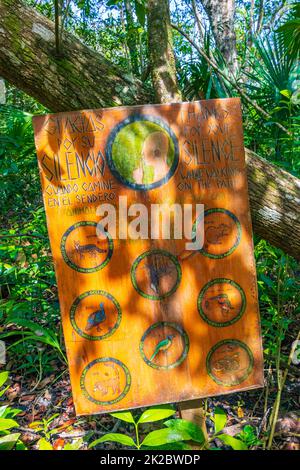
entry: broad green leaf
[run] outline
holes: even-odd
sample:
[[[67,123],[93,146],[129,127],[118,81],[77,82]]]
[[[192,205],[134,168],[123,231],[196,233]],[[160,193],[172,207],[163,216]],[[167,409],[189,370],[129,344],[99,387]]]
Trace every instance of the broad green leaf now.
[[[43,428],[43,422],[41,421],[34,421],[29,424],[29,428],[34,429],[37,431],[42,430]]]
[[[41,438],[38,442],[38,449],[41,450],[53,450],[53,448],[50,442],[48,442],[45,438]]]
[[[110,415],[116,418],[129,423],[135,423],[134,419],[131,412],[124,411],[122,412],[118,412],[110,413]]]
[[[178,442],[186,440],[190,440],[190,435],[184,431],[180,431],[170,428],[162,429],[150,432],[145,438],[142,443],[143,446],[159,446],[164,445],[169,443]]]
[[[15,330],[17,331],[13,331],[5,332],[0,334],[0,339],[3,339],[12,336],[20,335],[25,336],[23,335],[27,336],[32,335],[32,333],[28,331],[19,331]]]
[[[225,426],[227,421],[227,417],[226,414],[222,408],[216,407],[214,412],[214,416],[215,432],[216,433],[220,432]]]
[[[144,423],[153,422],[168,418],[168,417],[172,416],[175,412],[174,408],[170,406],[158,406],[147,409],[142,415],[141,415],[138,421],[139,424]]]
[[[19,409],[8,407],[6,411],[5,416],[2,417],[7,417],[8,419],[8,417],[12,419],[19,414],[23,412],[21,411],[23,410]]]
[[[143,447],[143,445],[140,450],[154,450],[158,451],[163,450],[192,450],[191,446],[184,442],[176,442],[174,443],[170,443],[159,446],[147,446]]]
[[[0,418],[4,418],[6,414],[7,405],[3,405],[5,406],[1,406],[0,409]]]
[[[70,443],[65,444],[65,445],[62,450],[80,450],[80,449],[84,442],[82,438],[79,438]]]
[[[221,434],[217,436],[218,438],[219,439],[227,445],[231,447],[232,447],[233,450],[246,450],[248,449],[246,444],[240,440],[233,437],[229,435],[225,434]]]
[[[109,433],[92,442],[89,446],[89,448],[91,448],[101,443],[110,441],[111,442],[116,442],[126,446],[135,447],[137,446],[131,437],[123,434],[117,433]]]
[[[9,434],[0,438],[0,451],[5,450],[10,450],[13,448],[20,436],[20,433],[12,433],[14,434]]]
[[[6,371],[2,372],[0,374],[0,387],[2,387],[7,380],[9,375],[10,374]]]
[[[27,450],[27,449],[26,445],[21,441],[19,439],[16,443],[15,449],[18,450]]]
[[[281,89],[280,94],[288,98],[290,98],[291,94],[291,91],[287,89],[283,90],[282,91]]]
[[[17,427],[19,426],[17,422],[14,420],[10,419],[0,418],[0,431],[7,430],[12,428]]]
[[[193,423],[189,421],[181,419],[171,419],[163,424],[169,428],[185,432],[189,434],[191,440],[201,443],[205,443],[205,440],[203,432],[200,427]]]
[[[34,322],[20,317],[9,317],[5,323],[8,324],[12,323],[18,326],[21,326],[27,328],[33,332],[36,337],[36,340],[45,343],[54,347],[58,347],[58,343],[55,334],[52,330],[45,328]]]
[[[6,387],[0,391],[0,397],[3,396],[6,391],[7,389],[8,391],[9,386]]]

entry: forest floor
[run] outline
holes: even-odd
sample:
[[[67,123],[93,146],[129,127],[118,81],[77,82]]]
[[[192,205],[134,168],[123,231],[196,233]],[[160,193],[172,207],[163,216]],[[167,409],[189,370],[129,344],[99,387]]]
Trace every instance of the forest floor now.
[[[4,339],[7,349],[7,364],[0,369],[9,371],[10,382],[5,394],[0,398],[0,403],[22,411],[15,418],[19,425],[20,438],[27,448],[34,450],[40,448],[41,438],[53,448],[59,450],[69,446],[80,449],[87,449],[90,442],[108,433],[115,432],[127,434],[135,438],[133,426],[116,419],[108,414],[76,418],[67,366],[63,359],[63,343],[56,286],[51,254],[49,249],[43,208],[31,212],[26,222],[21,211],[17,216],[15,210],[7,216],[10,220],[6,223],[2,238],[7,234],[9,238],[2,246],[2,269],[0,319],[4,323],[0,328],[0,339]],[[278,340],[280,330],[282,339],[279,343],[280,368],[284,371],[290,352],[291,346],[298,334],[300,319],[299,310],[296,310],[299,267],[276,252],[268,245],[256,244],[258,254],[257,265],[258,283],[260,290],[260,305],[264,350],[273,356],[265,354],[265,387],[247,392],[235,393],[203,400],[207,414],[207,427],[209,436],[213,435],[213,423],[211,418],[216,407],[222,408],[228,416],[224,432],[236,437],[243,433],[243,439],[249,449],[260,449],[266,446],[269,429],[269,421],[278,391],[275,365]],[[292,364],[282,393],[279,416],[271,449],[291,449],[300,450],[299,393],[300,389],[299,366]],[[20,331],[29,331],[33,322],[58,339],[56,349],[40,343],[40,336],[31,341],[20,340]],[[143,424],[143,434],[163,426],[161,421],[155,424]],[[97,447],[105,449],[120,449],[120,444],[104,443]],[[215,439],[209,444],[214,448],[226,448],[220,440]],[[18,324],[18,317],[29,319],[28,327],[23,328],[24,324]],[[35,234],[32,238],[19,237],[18,233]],[[134,410],[133,415],[138,416],[142,410]],[[281,314],[277,315],[279,303]]]
[[[109,432],[119,432],[130,435],[134,438],[134,432],[133,427],[106,414],[101,415],[76,418],[73,402],[68,372],[64,365],[55,364],[55,373],[43,378],[40,382],[36,382],[36,377],[31,378],[12,374],[10,386],[6,392],[4,401],[0,403],[22,410],[16,419],[20,425],[17,432],[21,432],[21,439],[29,449],[36,449],[40,437],[47,437],[56,451],[62,449],[67,442],[81,449],[87,449],[89,441],[96,439]],[[249,448],[262,448],[264,434],[276,393],[276,387],[273,375],[267,370],[265,375],[269,377],[269,385],[268,389],[269,397],[268,404],[266,404],[266,388],[245,392],[226,395],[207,399],[206,404],[208,414],[213,411],[216,406],[223,408],[227,415],[227,423],[224,432],[233,436],[237,435],[250,425],[254,431],[247,437]],[[288,377],[282,397],[280,416],[277,425],[272,449],[299,449],[299,416],[296,411],[299,407],[299,398],[300,382],[292,372]],[[119,444],[107,443],[99,446],[103,448],[110,449],[120,448]],[[162,425],[144,425],[144,433],[148,432]],[[213,447],[224,448],[224,444],[216,438],[212,443]],[[212,430],[212,422],[208,417],[207,422],[208,433]],[[44,425],[40,426],[35,422],[44,420]]]

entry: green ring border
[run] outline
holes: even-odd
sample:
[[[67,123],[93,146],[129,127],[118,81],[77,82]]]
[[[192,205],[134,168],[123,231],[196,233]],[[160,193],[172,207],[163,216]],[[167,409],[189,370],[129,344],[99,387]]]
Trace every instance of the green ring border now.
[[[217,343],[212,347],[207,356],[206,361],[206,367],[208,374],[213,381],[219,385],[226,387],[231,387],[239,384],[243,382],[248,378],[252,371],[254,366],[254,359],[253,354],[251,350],[248,345],[238,340],[232,339],[226,339],[228,340],[223,340]],[[219,347],[225,344],[234,344],[244,349],[247,353],[249,357],[250,361],[249,365],[245,373],[240,380],[235,381],[230,384],[226,384],[220,380],[215,377],[214,376],[211,370],[210,364],[211,356]]]
[[[122,311],[120,305],[116,299],[112,295],[105,291],[101,290],[91,290],[83,293],[78,296],[73,303],[70,310],[70,320],[73,327],[79,336],[92,341],[100,341],[112,336],[119,326],[122,318]],[[75,316],[76,310],[80,302],[84,299],[91,295],[101,295],[111,300],[117,309],[118,315],[117,321],[114,326],[110,331],[105,334],[101,336],[97,336],[89,335],[83,332],[78,326],[75,320]]]
[[[240,320],[244,313],[246,308],[247,302],[245,293],[241,286],[233,280],[225,278],[216,278],[205,285],[200,292],[198,297],[197,304],[198,311],[203,320],[210,325],[216,327],[224,327],[229,326],[235,323]],[[220,283],[224,283],[232,285],[238,290],[242,298],[242,306],[238,315],[231,320],[222,323],[213,321],[208,318],[205,314],[202,308],[202,301],[207,289],[213,285],[218,284],[222,284]]]
[[[169,370],[174,368],[180,365],[186,358],[188,354],[189,350],[190,343],[189,338],[187,334],[183,328],[178,324],[174,322],[157,322],[150,326],[144,333],[140,341],[140,345],[139,347],[141,356],[146,364],[155,369],[160,370]],[[153,330],[160,326],[168,326],[176,330],[184,339],[185,346],[182,354],[178,360],[174,363],[170,365],[166,366],[160,366],[152,363],[146,356],[143,349],[145,340],[148,334]]]
[[[112,405],[122,400],[127,394],[130,388],[131,384],[131,376],[128,367],[123,363],[119,360],[111,357],[103,357],[94,360],[89,363],[83,370],[80,379],[80,387],[84,396],[90,401],[96,404],[101,405]],[[126,385],[123,391],[116,399],[108,401],[102,401],[94,399],[87,391],[85,387],[85,377],[89,369],[98,363],[102,363],[103,362],[113,362],[121,367],[125,373],[126,379]]]
[[[132,283],[136,291],[143,297],[147,299],[157,301],[162,300],[172,295],[178,288],[181,281],[182,275],[182,270],[180,265],[176,256],[169,252],[165,250],[159,249],[155,249],[153,250],[149,250],[143,253],[136,258],[131,267],[131,272],[130,274]],[[177,273],[177,280],[176,282],[170,291],[162,295],[158,296],[147,294],[139,288],[135,278],[135,272],[139,263],[147,256],[151,254],[161,254],[171,259],[175,265]]]
[[[226,252],[219,255],[217,255],[209,253],[202,248],[198,250],[198,252],[207,257],[213,259],[222,259],[228,256],[233,253],[240,243],[242,234],[242,229],[241,224],[237,216],[230,211],[224,208],[212,208],[204,211],[204,217],[212,213],[219,212],[224,213],[233,219],[237,227],[238,231],[237,239],[234,245]],[[194,221],[192,229],[192,233],[194,233],[196,229],[196,225],[199,218],[199,217]]]
[[[102,269],[107,265],[110,260],[112,256],[114,247],[113,242],[111,235],[107,232],[105,232],[107,237],[108,243],[108,253],[106,259],[98,266],[94,268],[82,268],[77,265],[70,260],[65,249],[65,245],[67,238],[72,231],[81,226],[93,226],[97,227],[98,223],[93,221],[80,221],[69,227],[63,235],[61,240],[60,247],[63,258],[67,265],[76,271],[82,273],[91,273],[96,272]]]
[[[120,182],[125,186],[133,190],[146,191],[158,188],[164,185],[174,176],[179,164],[179,146],[177,138],[174,132],[165,120],[158,116],[150,115],[136,112],[118,123],[111,131],[108,137],[105,148],[105,152],[107,157],[107,163],[111,172],[116,178]],[[132,183],[123,177],[115,165],[112,154],[112,149],[114,141],[118,133],[126,126],[134,122],[138,122],[140,121],[148,121],[156,124],[166,131],[173,142],[174,148],[174,159],[168,173],[162,178],[154,183],[148,184],[144,184]]]

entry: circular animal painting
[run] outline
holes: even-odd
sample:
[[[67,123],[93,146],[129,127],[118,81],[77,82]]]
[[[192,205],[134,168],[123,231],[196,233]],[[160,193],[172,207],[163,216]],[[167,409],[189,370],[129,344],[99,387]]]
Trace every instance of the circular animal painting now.
[[[134,287],[141,296],[151,300],[160,300],[170,296],[175,292],[179,285],[181,278],[181,267],[176,257],[172,254],[164,250],[159,249],[155,249],[143,253],[133,263],[131,270],[131,278]]]
[[[198,298],[198,310],[202,318],[209,324],[216,327],[223,327],[231,325],[239,320],[245,311],[246,303],[246,297],[242,288],[235,282],[229,279],[220,278],[212,280],[203,287]]]
[[[240,242],[242,232],[241,225],[237,217],[231,211],[221,208],[213,208],[204,211],[204,242],[203,247],[200,251],[202,254],[210,258],[220,259],[230,255],[238,246]],[[194,240],[197,229],[201,229],[200,221],[203,217],[202,213],[194,223],[193,228],[193,236]]]
[[[70,226],[61,239],[61,250],[64,261],[74,270],[83,273],[90,273],[95,272],[104,268],[110,260],[113,253],[113,241],[109,233],[104,230],[101,225],[91,221],[83,221]]]
[[[108,165],[111,171],[120,182],[129,187],[136,190],[148,190],[156,188],[166,183],[173,175],[178,165],[179,153],[177,139],[174,133],[165,121],[160,118],[148,115],[134,114],[121,122],[112,130],[107,142],[106,151]]]
[[[209,352],[206,360],[206,364],[209,375],[217,384],[225,386],[232,386],[237,385],[246,380],[252,371],[254,359],[250,348],[244,343],[240,341],[227,339],[229,340],[224,340],[216,344]]]
[[[140,352],[144,361],[151,367],[156,369],[165,370],[172,369],[180,365],[186,359],[189,349],[189,341],[188,336],[181,326],[176,323],[166,322],[158,322],[148,328],[141,339],[140,346]]]
[[[98,405],[111,405],[120,401],[124,398],[130,389],[131,381],[131,376],[127,366],[117,359],[109,357],[102,357],[104,358],[99,358],[89,363],[82,372],[80,380],[80,385],[83,395],[89,400]]]
[[[70,317],[71,323],[75,331],[82,337],[89,340],[102,340],[112,335],[120,325],[121,319],[121,307],[115,298],[110,294],[101,290],[92,290],[84,293],[77,297],[72,306],[70,312]]]

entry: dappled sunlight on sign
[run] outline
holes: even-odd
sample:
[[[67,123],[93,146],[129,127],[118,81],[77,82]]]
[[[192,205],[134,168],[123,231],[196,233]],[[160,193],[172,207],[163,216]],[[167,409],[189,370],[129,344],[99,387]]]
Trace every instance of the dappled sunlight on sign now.
[[[255,268],[248,200],[240,104],[239,98],[166,105],[153,105],[73,112],[34,117],[35,137],[51,246],[55,264],[63,326],[76,411],[77,415],[103,413],[111,411],[193,399],[255,388],[263,385],[263,369]],[[156,218],[151,216],[153,205],[162,211]],[[109,224],[107,215],[111,210],[114,226]],[[196,249],[193,243],[199,236],[201,242]],[[197,212],[197,205],[204,205],[203,211]]]

